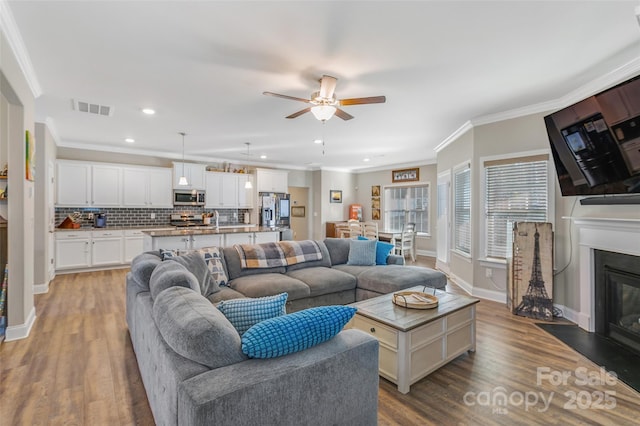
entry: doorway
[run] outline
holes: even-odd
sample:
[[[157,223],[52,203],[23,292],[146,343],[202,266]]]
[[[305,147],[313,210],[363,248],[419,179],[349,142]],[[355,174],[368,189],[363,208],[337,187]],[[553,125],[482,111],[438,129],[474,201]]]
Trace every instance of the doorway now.
[[[309,216],[310,212],[309,203],[309,188],[305,187],[289,187],[290,199],[291,203],[290,226],[293,233],[293,240],[301,241],[309,239]]]
[[[437,181],[437,250],[436,267],[446,273],[449,273],[449,248],[451,228],[450,207],[451,175],[449,170],[438,175]]]

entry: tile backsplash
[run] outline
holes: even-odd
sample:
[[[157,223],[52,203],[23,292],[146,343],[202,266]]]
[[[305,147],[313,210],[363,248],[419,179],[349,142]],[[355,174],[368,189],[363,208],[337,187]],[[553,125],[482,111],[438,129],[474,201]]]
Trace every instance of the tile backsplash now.
[[[243,222],[245,214],[251,211],[247,209],[209,209],[198,207],[188,207],[184,208],[172,208],[174,209],[162,208],[155,209],[149,208],[55,208],[55,226],[58,226],[67,216],[77,212],[82,213],[82,227],[93,227],[93,220],[88,220],[88,214],[91,213],[95,214],[99,213],[106,214],[107,220],[107,226],[150,226],[155,227],[168,226],[170,223],[170,214],[200,214],[217,210],[219,214],[219,221],[220,225],[232,223]],[[151,218],[152,214],[155,214],[155,219]]]

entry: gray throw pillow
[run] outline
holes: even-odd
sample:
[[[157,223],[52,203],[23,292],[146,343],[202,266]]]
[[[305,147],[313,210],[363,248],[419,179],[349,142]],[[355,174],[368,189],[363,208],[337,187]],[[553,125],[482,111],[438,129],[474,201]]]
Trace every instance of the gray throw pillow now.
[[[181,264],[177,262],[161,262],[153,271],[149,281],[150,293],[153,300],[165,289],[176,286],[185,287],[199,294],[201,291],[198,279]]]
[[[181,287],[171,287],[159,294],[153,305],[153,316],[159,331],[167,345],[177,353],[183,357],[213,369],[237,363],[248,359],[241,351],[241,339],[239,334],[223,314],[201,295]]]
[[[197,278],[200,288],[200,293],[206,297],[220,290],[218,284],[212,279],[212,275],[202,254],[197,251],[194,251],[183,255],[172,257],[168,259],[170,261],[180,263]]]
[[[347,265],[368,266],[376,265],[376,248],[377,240],[352,240],[350,242],[350,247]]]

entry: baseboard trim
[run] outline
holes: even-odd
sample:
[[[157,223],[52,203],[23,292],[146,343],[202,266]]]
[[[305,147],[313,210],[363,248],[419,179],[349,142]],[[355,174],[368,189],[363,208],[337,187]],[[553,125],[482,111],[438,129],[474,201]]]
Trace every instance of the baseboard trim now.
[[[459,286],[466,292],[470,295],[472,295],[473,290],[473,286],[469,283],[454,274],[449,274],[449,279]]]
[[[416,255],[432,257],[436,257],[436,252],[435,252],[431,250],[416,250]]]
[[[580,320],[582,316],[580,312],[574,310],[574,309],[558,304],[554,304],[554,308],[556,308],[562,311],[562,317],[576,324],[580,324]]]
[[[26,322],[24,324],[13,326],[8,326],[6,330],[5,341],[11,341],[16,340],[23,339],[29,336],[32,327],[34,323],[36,318],[35,307],[32,307]]]
[[[476,297],[493,301],[504,304],[506,304],[506,296],[504,292],[494,290],[479,288],[474,287],[472,291],[472,295]]]
[[[34,284],[33,289],[33,293],[36,294],[43,294],[48,293],[49,289],[49,282],[42,284]]]

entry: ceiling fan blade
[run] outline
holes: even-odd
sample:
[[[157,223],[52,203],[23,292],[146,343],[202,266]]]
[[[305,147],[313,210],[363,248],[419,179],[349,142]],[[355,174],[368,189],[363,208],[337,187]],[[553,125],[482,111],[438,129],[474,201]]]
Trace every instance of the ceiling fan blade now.
[[[354,118],[353,116],[338,108],[336,108],[335,115],[340,118],[344,120],[349,120]]]
[[[382,103],[386,102],[386,96],[373,96],[375,97],[352,98],[339,100],[339,104],[342,106],[356,105],[367,104],[378,103]]]
[[[286,99],[299,101],[307,103],[310,103],[310,101],[311,100],[302,98],[285,95],[275,93],[271,92],[266,92],[266,91],[262,93],[265,95],[272,96]]]
[[[327,75],[323,75],[321,81],[319,95],[321,98],[330,99],[333,97],[337,81],[337,78]]]
[[[294,113],[286,117],[288,119],[292,119],[304,114],[310,111],[311,109],[311,107],[309,107]]]

